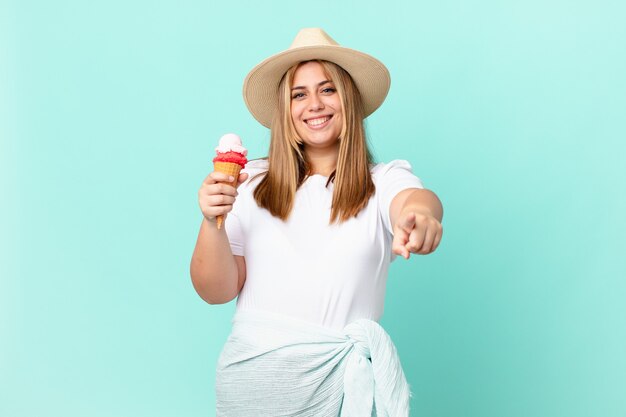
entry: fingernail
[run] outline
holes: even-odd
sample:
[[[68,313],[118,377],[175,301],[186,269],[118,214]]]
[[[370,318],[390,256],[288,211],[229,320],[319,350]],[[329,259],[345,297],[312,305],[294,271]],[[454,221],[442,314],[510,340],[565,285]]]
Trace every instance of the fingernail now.
[[[233,176],[229,176],[229,181],[232,182],[234,181],[234,177]]]

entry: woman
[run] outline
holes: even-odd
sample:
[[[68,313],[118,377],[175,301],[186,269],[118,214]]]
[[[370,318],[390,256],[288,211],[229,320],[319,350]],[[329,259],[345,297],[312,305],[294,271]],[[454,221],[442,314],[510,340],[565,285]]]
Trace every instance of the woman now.
[[[271,141],[268,159],[249,162],[239,178],[239,189],[220,183],[230,179],[215,171],[206,178],[199,192],[199,202],[204,217],[191,264],[192,281],[199,295],[209,303],[224,303],[238,297],[233,329],[219,359],[216,384],[218,416],[371,416],[374,409],[379,416],[408,416],[409,390],[391,339],[376,322],[381,317],[389,262],[398,254],[408,259],[411,253],[428,254],[436,249],[441,239],[442,206],[436,194],[424,189],[406,161],[373,165],[366,141],[362,121],[382,104],[389,88],[389,75],[386,67],[372,56],[340,46],[320,29],[303,29],[288,50],[268,58],[252,70],[244,82],[244,99],[254,118],[271,129]],[[215,217],[227,214],[225,230],[214,227]]]

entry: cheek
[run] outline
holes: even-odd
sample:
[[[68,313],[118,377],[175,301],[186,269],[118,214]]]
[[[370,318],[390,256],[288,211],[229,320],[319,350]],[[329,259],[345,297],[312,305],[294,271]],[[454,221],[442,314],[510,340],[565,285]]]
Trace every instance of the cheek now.
[[[290,113],[291,113],[292,121],[296,122],[297,118],[298,120],[301,113],[301,109],[299,107],[297,103],[292,103]]]
[[[343,111],[341,100],[337,97],[333,97],[333,99],[326,104],[331,107],[335,112],[336,113],[342,113]]]

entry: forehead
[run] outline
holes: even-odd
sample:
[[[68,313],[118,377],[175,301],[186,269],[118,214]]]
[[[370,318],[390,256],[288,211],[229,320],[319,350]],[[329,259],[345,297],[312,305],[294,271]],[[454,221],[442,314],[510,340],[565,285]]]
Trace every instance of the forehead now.
[[[329,80],[331,79],[324,69],[324,68],[319,62],[313,61],[309,61],[311,62],[306,62],[299,65],[294,73],[292,84],[292,86],[307,86],[310,84],[317,84],[322,81]]]

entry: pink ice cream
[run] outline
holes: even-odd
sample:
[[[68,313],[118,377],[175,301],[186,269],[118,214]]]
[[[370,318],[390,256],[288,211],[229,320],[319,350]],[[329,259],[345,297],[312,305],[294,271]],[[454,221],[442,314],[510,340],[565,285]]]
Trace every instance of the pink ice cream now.
[[[215,149],[217,155],[213,160],[213,162],[224,162],[237,163],[243,168],[247,162],[246,156],[248,152],[246,148],[242,146],[242,142],[239,136],[233,133],[229,133],[222,136],[219,141],[219,145]]]

